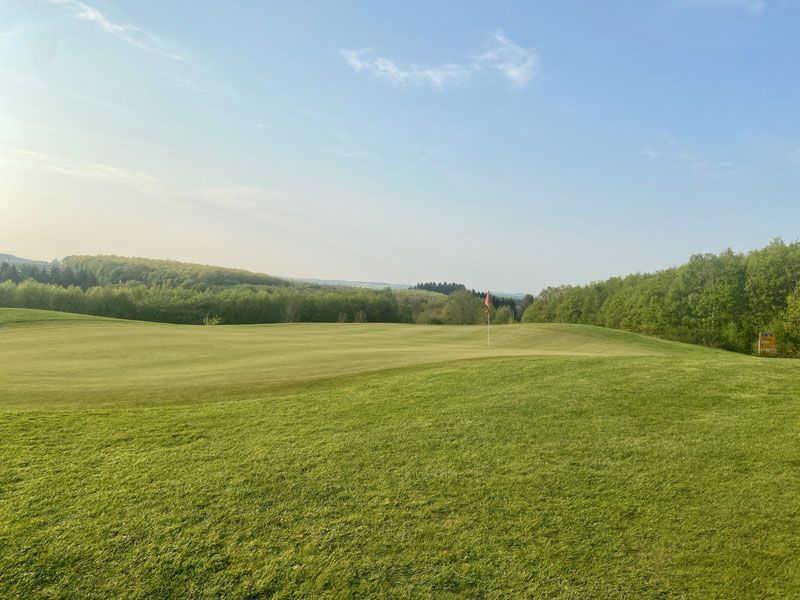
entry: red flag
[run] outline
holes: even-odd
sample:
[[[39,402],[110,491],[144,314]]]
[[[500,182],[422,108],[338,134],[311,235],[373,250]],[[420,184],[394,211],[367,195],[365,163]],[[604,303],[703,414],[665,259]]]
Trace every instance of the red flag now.
[[[487,308],[486,307],[485,313],[489,313],[490,312],[489,308],[490,304],[490,295],[488,291],[487,292],[485,300],[485,304]]]

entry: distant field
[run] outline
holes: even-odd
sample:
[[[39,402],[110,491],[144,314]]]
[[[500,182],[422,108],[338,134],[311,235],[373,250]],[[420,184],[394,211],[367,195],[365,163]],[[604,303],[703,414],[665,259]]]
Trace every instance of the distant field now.
[[[199,327],[128,322],[41,311],[0,309],[0,598],[800,598],[800,361],[758,359],[603,329],[570,325],[511,325],[492,328],[492,347],[486,348],[485,328],[370,324],[311,324]]]

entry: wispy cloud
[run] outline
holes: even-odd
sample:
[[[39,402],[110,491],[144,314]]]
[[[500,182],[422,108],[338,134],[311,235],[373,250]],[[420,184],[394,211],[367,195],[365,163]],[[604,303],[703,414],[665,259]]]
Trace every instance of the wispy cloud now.
[[[346,62],[356,73],[369,72],[378,79],[399,87],[415,87],[427,85],[439,89],[451,84],[460,83],[466,80],[471,71],[462,65],[454,64],[448,64],[435,66],[412,64],[401,66],[391,59],[372,57],[372,49],[362,49],[360,50],[344,50],[340,51]]]
[[[346,63],[357,73],[367,72],[379,80],[397,87],[417,87],[426,86],[439,90],[449,86],[464,83],[477,73],[497,72],[516,86],[526,85],[535,75],[539,64],[539,56],[534,52],[517,45],[507,38],[502,31],[497,31],[490,36],[480,54],[474,56],[469,63],[449,63],[438,65],[407,63],[401,63],[391,59],[374,56],[371,49],[349,50],[341,48],[340,52]]]
[[[472,67],[477,70],[494,70],[500,73],[515,85],[524,85],[534,77],[538,68],[539,58],[537,54],[513,43],[500,30],[490,36],[483,53],[476,57]]]
[[[87,180],[95,180],[133,187],[151,196],[164,190],[158,179],[148,174],[111,166],[105,164],[84,162],[69,160],[50,155],[13,147],[0,148],[0,165],[30,172],[49,173]]]
[[[695,8],[713,7],[730,8],[740,9],[754,15],[759,15],[763,13],[767,6],[767,0],[679,0],[679,4]]]
[[[650,148],[642,150],[641,154],[652,161],[661,161],[682,167],[703,175],[715,177],[731,172],[736,167],[733,163],[716,159],[683,147],[674,137],[667,133],[660,131],[660,136],[664,138],[667,146],[659,150],[655,150]]]
[[[260,83],[270,94],[275,100],[281,104],[283,109],[297,117],[315,125],[328,136],[330,144],[327,146],[334,155],[342,158],[362,160],[374,167],[376,163],[374,156],[346,131],[330,123],[328,119],[304,106],[301,99],[287,96],[283,90],[265,78],[261,78]],[[257,122],[256,126],[259,130],[264,128],[263,122]]]
[[[429,148],[418,157],[406,166],[398,170],[393,174],[396,176],[403,175],[430,161],[430,160],[453,145],[453,141],[446,141]]]
[[[226,212],[235,212],[266,221],[287,220],[299,218],[299,214],[284,207],[293,203],[275,193],[259,187],[236,185],[179,192],[179,197],[188,204]]]
[[[135,47],[164,56],[173,60],[185,60],[180,56],[169,52],[164,49],[164,44],[155,36],[134,25],[115,23],[111,21],[95,8],[76,0],[51,0],[52,3],[63,7],[71,13],[75,18],[89,21],[98,25],[121,40]]]
[[[74,179],[112,184],[115,189],[125,188],[148,198],[170,205],[189,208],[235,213],[267,222],[304,218],[301,213],[284,208],[297,205],[292,199],[259,187],[237,185],[197,189],[176,189],[167,185],[158,178],[150,174],[112,165],[75,160],[15,147],[0,147],[0,169],[10,169],[34,174],[39,177],[54,175]]]
[[[10,29],[4,31],[0,31],[0,39],[6,38],[10,38],[18,36],[22,32],[22,28],[18,26],[15,26]]]

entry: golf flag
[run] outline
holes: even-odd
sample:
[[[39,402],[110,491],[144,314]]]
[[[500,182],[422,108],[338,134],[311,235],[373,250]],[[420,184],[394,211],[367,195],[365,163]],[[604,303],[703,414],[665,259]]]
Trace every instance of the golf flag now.
[[[487,348],[491,347],[490,346],[490,317],[491,319],[490,310],[490,294],[487,290],[485,301],[486,308],[485,313],[487,316]]]

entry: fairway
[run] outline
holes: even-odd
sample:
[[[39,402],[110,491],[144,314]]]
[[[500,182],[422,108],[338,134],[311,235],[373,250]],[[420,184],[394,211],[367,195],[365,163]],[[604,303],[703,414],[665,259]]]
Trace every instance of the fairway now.
[[[800,596],[800,380],[797,361],[760,359],[598,328],[570,325],[511,325],[493,328],[488,348],[485,327],[382,324],[294,324],[211,327],[164,325],[19,309],[0,309],[0,598],[789,598]]]

